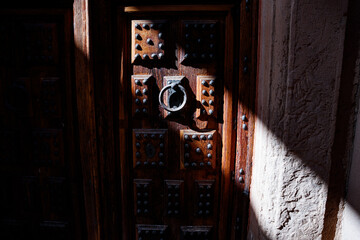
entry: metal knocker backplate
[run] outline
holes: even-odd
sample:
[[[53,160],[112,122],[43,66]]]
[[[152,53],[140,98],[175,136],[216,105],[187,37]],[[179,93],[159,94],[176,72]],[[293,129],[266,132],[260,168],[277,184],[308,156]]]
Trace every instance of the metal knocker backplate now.
[[[162,108],[169,112],[177,112],[183,109],[185,106],[187,102],[187,96],[185,88],[181,85],[181,79],[184,77],[180,76],[181,77],[177,76],[176,79],[168,80],[169,84],[162,88],[159,94],[159,103]],[[167,102],[168,106],[164,102],[164,95],[168,90],[169,94],[168,92]]]

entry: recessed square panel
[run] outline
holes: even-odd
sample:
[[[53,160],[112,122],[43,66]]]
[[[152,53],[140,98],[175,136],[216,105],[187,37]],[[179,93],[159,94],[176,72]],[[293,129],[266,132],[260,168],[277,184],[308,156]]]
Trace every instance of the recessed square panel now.
[[[216,132],[215,130],[207,132],[198,132],[191,130],[180,130],[180,169],[207,169],[216,167]]]
[[[166,163],[167,157],[167,129],[133,129],[133,168],[161,168],[165,166],[167,162]]]
[[[183,31],[182,40],[182,46],[183,50],[180,59],[181,63],[210,63],[214,61],[217,57],[217,44],[219,40],[219,25],[218,21],[214,20],[203,20],[201,21],[183,21],[182,24]]]

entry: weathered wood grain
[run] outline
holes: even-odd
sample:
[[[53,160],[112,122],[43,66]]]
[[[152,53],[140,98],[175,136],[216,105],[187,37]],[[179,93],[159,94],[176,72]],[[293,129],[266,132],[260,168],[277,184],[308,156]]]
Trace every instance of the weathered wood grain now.
[[[77,103],[79,135],[80,157],[83,179],[84,204],[86,219],[86,226],[88,239],[97,240],[101,239],[100,213],[99,178],[99,169],[96,131],[95,108],[94,85],[93,72],[92,68],[93,64],[91,56],[91,44],[90,39],[92,39],[90,34],[89,1],[85,0],[74,0],[73,16],[74,26],[75,60],[76,96]]]

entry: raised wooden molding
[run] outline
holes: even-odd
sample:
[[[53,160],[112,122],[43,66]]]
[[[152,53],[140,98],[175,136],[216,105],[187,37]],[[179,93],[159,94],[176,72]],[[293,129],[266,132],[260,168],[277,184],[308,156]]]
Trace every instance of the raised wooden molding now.
[[[155,12],[174,11],[178,12],[185,11],[218,11],[216,12],[223,11],[228,11],[234,6],[229,4],[230,5],[166,5],[160,6],[156,5],[154,6],[129,6],[124,8],[124,12],[132,13],[135,12]]]

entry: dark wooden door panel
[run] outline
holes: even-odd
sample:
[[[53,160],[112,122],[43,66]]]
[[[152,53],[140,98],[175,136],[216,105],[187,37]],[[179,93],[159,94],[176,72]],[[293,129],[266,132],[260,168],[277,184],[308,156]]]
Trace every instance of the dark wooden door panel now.
[[[221,196],[225,196],[226,200],[231,199],[231,194],[225,188],[221,188],[222,174],[230,169],[227,153],[223,155],[223,140],[231,137],[227,124],[232,121],[227,119],[230,115],[224,113],[232,103],[230,98],[226,98],[231,79],[232,59],[225,51],[231,44],[231,40],[226,40],[226,34],[232,31],[228,21],[228,11],[199,12],[189,11],[182,12],[172,11],[159,14],[134,12],[123,18],[127,29],[123,39],[125,52],[123,69],[129,69],[123,73],[125,98],[129,107],[125,115],[129,117],[129,124],[125,127],[132,132],[124,137],[133,144],[120,147],[127,150],[127,156],[120,159],[128,185],[123,187],[123,195],[133,196],[124,206],[130,222],[126,238],[142,240],[147,239],[225,239],[226,233],[218,220],[228,211],[221,212],[219,206],[227,204]]]
[[[71,64],[72,38],[71,11],[61,10],[9,10],[0,12],[0,27],[2,31],[0,42],[0,162],[1,191],[0,204],[3,209],[0,219],[0,239],[79,239],[81,231],[80,211],[78,205],[79,196],[76,179],[76,142],[73,131],[74,120],[72,115],[71,74]]]

